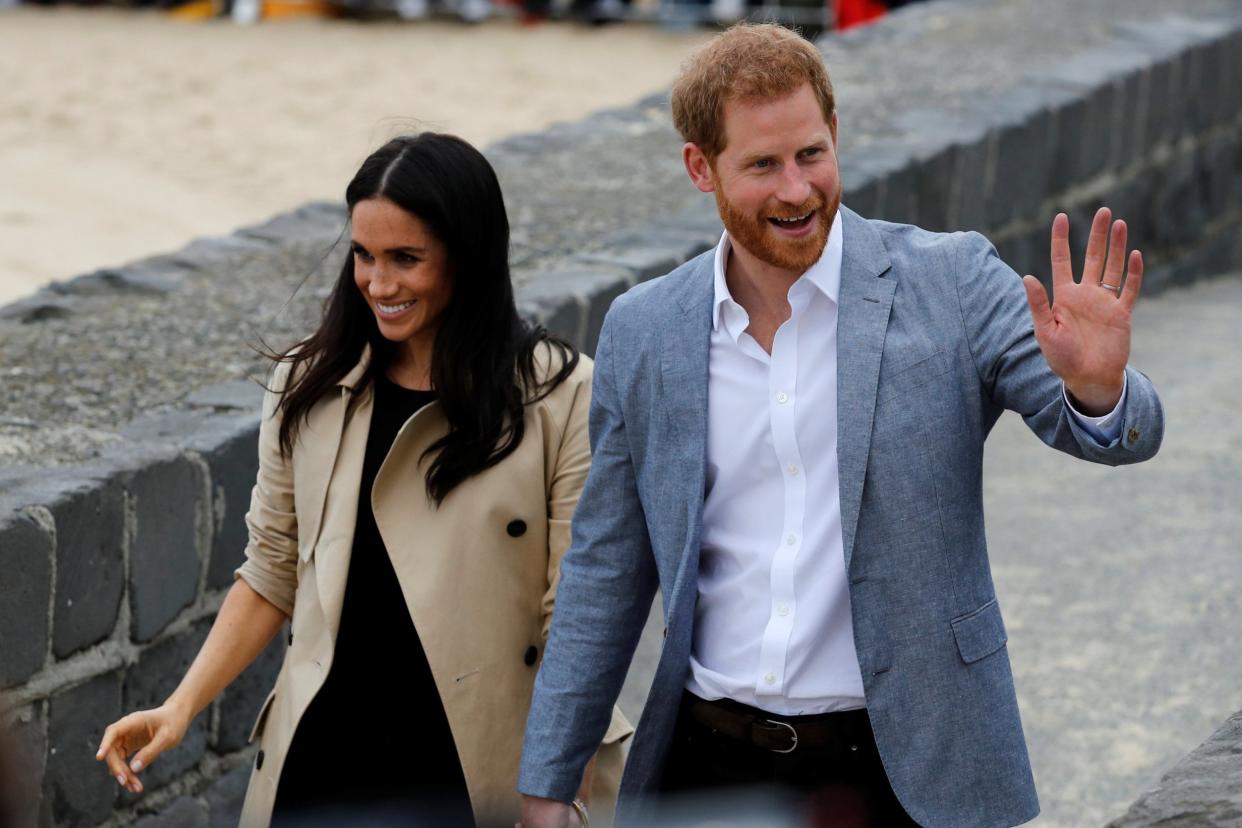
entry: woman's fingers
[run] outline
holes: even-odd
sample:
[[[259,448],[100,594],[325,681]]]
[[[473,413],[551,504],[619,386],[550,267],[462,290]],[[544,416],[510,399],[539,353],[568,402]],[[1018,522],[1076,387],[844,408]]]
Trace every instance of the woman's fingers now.
[[[152,729],[156,727],[147,711],[127,715],[106,728],[95,758],[105,762],[111,774],[121,786],[133,793],[139,793],[144,789],[137,775],[138,771],[147,766],[166,747],[161,745],[159,732],[166,729],[161,726],[152,734]],[[138,753],[130,763],[126,764],[126,756],[138,748]],[[166,735],[162,740],[168,742]]]

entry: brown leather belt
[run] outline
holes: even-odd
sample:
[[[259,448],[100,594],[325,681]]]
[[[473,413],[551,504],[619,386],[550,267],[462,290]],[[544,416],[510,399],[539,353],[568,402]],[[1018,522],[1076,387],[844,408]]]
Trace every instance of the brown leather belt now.
[[[686,692],[682,710],[695,723],[734,739],[774,753],[790,753],[797,749],[833,749],[843,751],[857,751],[860,745],[869,743],[872,739],[866,709],[802,716],[782,716],[753,708],[727,699],[708,701]]]

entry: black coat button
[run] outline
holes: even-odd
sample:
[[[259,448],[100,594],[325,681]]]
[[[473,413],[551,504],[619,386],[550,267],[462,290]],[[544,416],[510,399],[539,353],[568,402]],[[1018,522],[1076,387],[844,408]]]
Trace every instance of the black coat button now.
[[[293,642],[293,632],[290,630],[288,634],[288,638],[287,640],[289,645],[291,646]]]
[[[257,754],[255,764],[256,770],[261,770],[263,765],[265,756],[263,751],[259,750]]]
[[[525,664],[528,666],[533,666],[536,662],[538,655],[538,649],[534,646],[530,646],[526,651],[524,657]]]
[[[510,522],[506,528],[508,535],[515,538],[524,535],[527,529],[527,525],[526,522],[520,519],[515,519]]]

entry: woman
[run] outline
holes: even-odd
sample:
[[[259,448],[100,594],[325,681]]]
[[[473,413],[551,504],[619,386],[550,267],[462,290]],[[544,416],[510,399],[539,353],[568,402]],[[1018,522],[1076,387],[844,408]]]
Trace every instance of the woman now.
[[[515,785],[524,721],[550,619],[560,557],[569,544],[569,520],[589,468],[588,419],[590,363],[565,342],[519,319],[508,270],[508,224],[497,179],[483,156],[459,138],[428,133],[392,140],[366,160],[347,189],[353,243],[317,331],[279,359],[272,390],[266,396],[259,440],[260,467],[248,517],[248,553],[203,648],[178,688],[160,708],[129,715],[106,729],[99,752],[120,784],[140,792],[139,770],[181,739],[193,717],[261,651],[287,618],[291,620],[290,643],[282,669],[254,728],[260,742],[241,821],[244,826],[323,819],[331,807],[357,818],[360,808],[394,824],[512,824],[519,811]],[[593,772],[596,813],[612,804],[628,725],[616,711]]]

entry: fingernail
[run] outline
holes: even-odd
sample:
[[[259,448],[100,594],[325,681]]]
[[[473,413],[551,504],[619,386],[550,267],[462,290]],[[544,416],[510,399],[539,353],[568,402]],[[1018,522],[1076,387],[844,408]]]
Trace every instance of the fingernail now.
[[[139,759],[135,758],[135,759],[131,761],[130,766],[131,770],[136,773],[140,772],[143,767],[143,762]]]
[[[122,774],[117,774],[115,778],[122,787],[127,787],[125,778]]]

